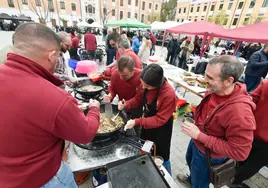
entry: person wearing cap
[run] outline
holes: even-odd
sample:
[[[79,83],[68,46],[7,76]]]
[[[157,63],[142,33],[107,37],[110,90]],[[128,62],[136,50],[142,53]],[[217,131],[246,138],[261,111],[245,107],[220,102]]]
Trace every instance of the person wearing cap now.
[[[161,156],[164,160],[163,165],[171,175],[170,154],[170,144],[172,135],[173,121],[173,113],[176,107],[176,101],[175,92],[171,85],[167,81],[164,76],[162,67],[156,64],[150,64],[143,69],[140,77],[143,89],[142,91],[138,93],[135,97],[127,101],[119,101],[118,105],[118,109],[121,110],[123,109],[128,110],[142,106],[143,110],[143,114],[142,117],[129,120],[126,125],[124,129],[131,129],[136,125],[142,127],[141,134],[141,138],[145,140],[149,140],[155,143],[156,147],[156,155]]]
[[[179,68],[181,68],[185,70],[186,70],[187,65],[186,64],[190,57],[190,56],[194,49],[194,45],[191,41],[191,37],[188,36],[186,40],[181,44],[181,50],[179,55],[180,59],[179,64]]]
[[[145,37],[144,37],[141,45],[140,48],[138,55],[140,57],[142,64],[146,64],[149,58],[150,54],[150,50],[152,47],[152,43],[150,39],[150,36],[147,34],[145,34]]]

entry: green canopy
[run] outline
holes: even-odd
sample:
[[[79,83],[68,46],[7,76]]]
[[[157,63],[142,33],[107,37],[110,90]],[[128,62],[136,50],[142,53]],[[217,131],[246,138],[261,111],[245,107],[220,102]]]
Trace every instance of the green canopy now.
[[[117,26],[131,28],[149,28],[152,26],[148,25],[147,25],[141,22],[134,18],[126,18],[128,19],[123,19],[118,21],[114,20],[109,20],[107,24],[104,25],[106,26]]]

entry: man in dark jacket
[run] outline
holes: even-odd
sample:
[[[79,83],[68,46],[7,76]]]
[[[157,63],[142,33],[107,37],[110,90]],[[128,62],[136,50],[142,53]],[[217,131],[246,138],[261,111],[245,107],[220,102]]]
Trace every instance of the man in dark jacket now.
[[[256,43],[252,43],[249,47],[247,53],[246,59],[249,60],[252,54],[258,51],[262,48],[261,45],[260,45]]]
[[[267,74],[268,70],[268,44],[267,42],[264,46],[264,48],[252,54],[247,65],[245,72],[245,82],[247,86],[247,91],[249,92],[256,88],[259,84],[261,80],[261,78],[265,78]]]
[[[177,51],[177,49],[179,46],[177,38],[177,35],[175,34],[172,35],[172,40],[170,40],[170,42],[168,44],[167,48],[168,52],[166,61],[170,63],[171,64],[172,64],[174,57]]]

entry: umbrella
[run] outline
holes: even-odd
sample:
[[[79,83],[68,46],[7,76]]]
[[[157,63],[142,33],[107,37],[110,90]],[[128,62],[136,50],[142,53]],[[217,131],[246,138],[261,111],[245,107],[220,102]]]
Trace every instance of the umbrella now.
[[[152,27],[141,22],[134,18],[126,18],[128,19],[124,19],[117,21],[113,21],[115,20],[108,21],[108,23],[104,26],[117,26],[131,28],[148,28]]]

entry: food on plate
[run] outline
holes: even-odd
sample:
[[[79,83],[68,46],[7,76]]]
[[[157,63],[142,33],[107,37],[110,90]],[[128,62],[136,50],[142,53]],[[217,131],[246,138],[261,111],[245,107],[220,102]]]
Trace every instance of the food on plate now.
[[[114,123],[111,123],[111,119],[107,117],[106,117],[105,113],[101,113],[100,116],[100,126],[97,132],[100,133],[106,133],[114,131],[119,128],[123,126],[124,125],[124,121],[122,117],[118,116],[115,120]]]
[[[198,83],[198,86],[202,88],[207,88],[207,84],[205,83]]]
[[[184,72],[184,74],[183,72],[184,76],[192,76],[192,73],[190,72]]]
[[[183,80],[186,81],[195,81],[196,79],[197,78],[192,76],[190,77],[184,77]]]
[[[87,92],[95,92],[99,91],[103,89],[103,87],[99,86],[91,85],[87,85],[82,87],[81,87],[77,89],[78,91]]]
[[[101,74],[100,72],[95,72],[93,73],[89,73],[88,76],[90,79],[93,79],[98,77],[102,75]]]
[[[190,80],[185,82],[187,83],[187,84],[191,86],[195,86],[196,81],[194,80]]]
[[[202,88],[206,88],[207,86],[207,82],[202,78],[197,78],[198,84],[198,86]]]

